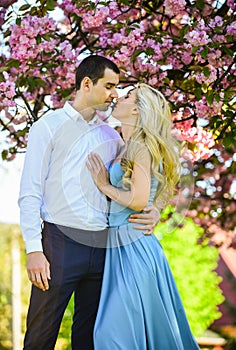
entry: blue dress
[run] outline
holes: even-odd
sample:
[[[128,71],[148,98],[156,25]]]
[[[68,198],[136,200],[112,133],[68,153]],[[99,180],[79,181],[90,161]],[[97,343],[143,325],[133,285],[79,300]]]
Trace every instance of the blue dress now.
[[[128,223],[129,215],[134,211],[113,201],[111,203],[109,222],[110,227],[100,302],[94,329],[94,342],[95,350],[193,350],[199,348],[190,330],[186,316],[177,288],[161,245],[154,235],[144,236],[141,231],[135,230],[132,223]],[[123,172],[119,163],[114,163],[110,170],[110,180],[113,185],[120,188]],[[156,181],[152,178],[150,204],[157,185]]]

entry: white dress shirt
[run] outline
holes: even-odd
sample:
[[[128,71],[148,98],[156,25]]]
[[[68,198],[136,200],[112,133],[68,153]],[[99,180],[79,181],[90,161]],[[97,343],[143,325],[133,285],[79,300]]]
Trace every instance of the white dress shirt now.
[[[42,251],[41,234],[41,219],[59,225],[93,231],[102,230],[107,227],[107,198],[97,188],[85,164],[89,153],[93,151],[100,155],[107,167],[111,164],[123,143],[118,133],[107,124],[102,122],[96,115],[88,124],[83,118],[67,101],[63,108],[50,113],[35,122],[30,130],[24,166],[21,180],[19,200],[22,233],[26,246],[27,253],[35,251]]]

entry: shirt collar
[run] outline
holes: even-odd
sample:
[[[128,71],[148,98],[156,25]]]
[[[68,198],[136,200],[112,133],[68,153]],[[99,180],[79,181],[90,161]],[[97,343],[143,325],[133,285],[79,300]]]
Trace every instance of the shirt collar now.
[[[68,116],[73,119],[77,122],[79,121],[83,121],[89,124],[97,124],[99,119],[97,114],[88,122],[83,118],[82,114],[77,111],[77,110],[72,107],[72,102],[67,101],[64,106],[63,109]]]

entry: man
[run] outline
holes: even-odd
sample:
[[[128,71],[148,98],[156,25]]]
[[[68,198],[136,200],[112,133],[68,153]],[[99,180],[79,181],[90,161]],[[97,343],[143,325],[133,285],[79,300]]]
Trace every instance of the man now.
[[[123,143],[117,132],[97,118],[96,110],[106,111],[117,96],[116,86],[119,82],[119,69],[114,63],[103,57],[94,55],[84,59],[76,70],[76,97],[71,105],[68,101],[63,108],[48,114],[35,123],[30,130],[28,144],[22,177],[19,201],[22,232],[26,244],[28,276],[33,285],[31,295],[24,346],[24,350],[50,350],[54,348],[63,315],[72,294],[74,293],[75,306],[72,330],[72,350],[93,350],[93,328],[99,301],[103,271],[107,225],[107,199],[96,187],[85,165],[88,154],[95,150],[109,167]],[[131,221],[148,224],[138,229],[152,230],[154,218],[149,214],[143,214]],[[41,218],[43,222],[43,230],[41,235]]]

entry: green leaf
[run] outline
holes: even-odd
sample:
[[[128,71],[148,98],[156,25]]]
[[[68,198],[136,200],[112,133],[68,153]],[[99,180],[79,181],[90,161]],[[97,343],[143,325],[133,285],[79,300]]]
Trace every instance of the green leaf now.
[[[45,39],[45,40],[49,42],[51,40],[51,36],[49,34],[45,34],[41,36]]]
[[[2,159],[5,160],[6,160],[6,159],[8,155],[8,150],[3,150],[1,154],[2,155]]]
[[[218,103],[221,99],[221,98],[219,94],[215,94],[215,99]]]
[[[155,52],[153,48],[150,47],[146,49],[146,54],[150,56],[154,55]]]
[[[197,0],[196,2],[196,6],[199,10],[203,10],[205,5],[204,0]]]
[[[206,101],[207,99],[208,104],[212,105],[214,98],[214,93],[211,89],[207,94],[206,97]]]
[[[39,78],[31,77],[27,77],[26,81],[24,82],[22,86],[24,85],[28,87],[27,88],[28,91],[33,91],[31,90],[37,87],[40,86],[44,87],[46,83],[41,79]]]
[[[21,24],[21,18],[18,17],[16,20],[16,23],[19,27]]]
[[[135,50],[132,56],[133,58],[134,59],[140,55],[143,51],[143,49],[139,49]]]
[[[206,59],[208,52],[208,48],[207,47],[203,49],[200,53],[201,57],[205,59]]]
[[[41,36],[39,35],[37,35],[36,39],[36,43],[39,44],[41,43]]]
[[[55,6],[55,0],[47,0],[46,4],[47,10],[51,11],[54,10]]]
[[[210,75],[210,69],[208,67],[204,67],[203,70],[204,75],[207,77],[211,76]]]
[[[125,5],[129,6],[129,0],[120,0],[119,2]]]
[[[193,89],[195,90],[193,91],[195,96],[197,99],[198,100],[200,100],[202,96],[202,92],[201,88],[195,88],[197,89]]]
[[[4,36],[4,38],[8,37],[11,33],[11,30],[9,28],[5,31]]]
[[[233,140],[233,136],[231,136],[231,133],[227,133],[223,139],[223,145],[227,148],[229,148]]]
[[[199,48],[198,46],[194,46],[192,49],[192,53],[195,54]]]
[[[180,32],[182,34],[179,36],[185,36],[189,31],[189,27],[187,24],[186,26],[182,28]]]
[[[223,46],[222,50],[227,54],[233,57],[234,53],[232,50],[225,46]]]
[[[2,66],[4,67],[0,67],[0,73],[8,71],[8,67],[6,66]],[[1,75],[0,77],[0,81],[4,81],[2,80],[1,79]]]
[[[19,68],[19,67],[21,63],[21,62],[17,60],[10,58],[12,59],[9,59],[7,63],[7,67],[10,68],[14,67],[15,68]]]
[[[24,11],[28,10],[31,6],[32,5],[26,4],[22,6],[19,8],[19,11]]]

